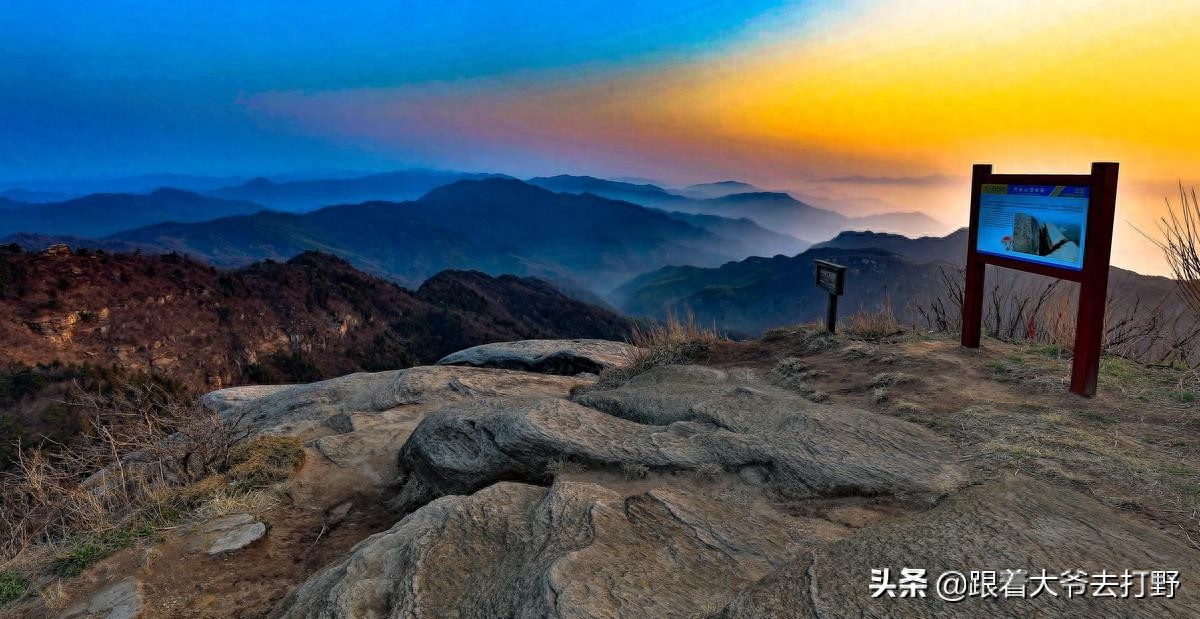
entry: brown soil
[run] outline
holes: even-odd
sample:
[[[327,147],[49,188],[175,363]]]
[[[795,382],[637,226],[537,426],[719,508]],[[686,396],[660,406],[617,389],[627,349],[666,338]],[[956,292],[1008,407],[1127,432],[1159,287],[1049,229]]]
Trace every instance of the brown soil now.
[[[263,617],[294,586],[325,565],[344,555],[356,543],[393,525],[396,517],[385,509],[386,490],[328,462],[312,449],[308,449],[306,463],[293,483],[294,503],[261,514],[269,529],[264,537],[245,549],[214,557],[192,547],[196,526],[184,526],[162,532],[161,542],[128,549],[98,564],[66,586],[69,599],[63,607],[85,599],[103,587],[133,575],[142,585],[145,617],[244,618]],[[353,501],[353,509],[339,525],[322,533],[325,511],[347,500]],[[38,602],[8,609],[28,617],[49,617],[56,616]]]

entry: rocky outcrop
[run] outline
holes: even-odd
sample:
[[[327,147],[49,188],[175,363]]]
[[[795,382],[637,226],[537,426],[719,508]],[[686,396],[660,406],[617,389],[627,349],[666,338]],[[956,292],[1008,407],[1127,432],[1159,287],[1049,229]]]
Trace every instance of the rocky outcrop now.
[[[713,498],[659,488],[627,496],[594,483],[559,482],[548,488],[503,481],[469,496],[448,496],[434,501],[390,529],[359,544],[346,559],[312,577],[277,608],[278,617],[589,617],[706,615],[719,611],[737,592],[771,573],[790,557],[825,539],[839,537],[843,528],[816,519],[790,516],[737,496]]]
[[[408,369],[374,373],[359,373],[303,385],[238,387],[212,392],[201,400],[227,417],[239,417],[242,426],[256,434],[282,434],[301,436],[322,426],[334,430],[353,430],[356,421],[369,421],[364,417],[407,407],[434,406],[479,398],[548,395],[565,395],[571,387],[588,384],[589,380],[550,376],[541,376],[503,370],[437,366],[423,366]]]
[[[354,470],[379,483],[389,482],[396,477],[396,455],[427,412],[452,403],[488,398],[502,400],[510,398],[566,397],[572,388],[589,384],[591,379],[521,373],[506,370],[448,366],[432,366],[376,373],[361,373],[305,385],[236,387],[213,392],[202,398],[203,403],[252,435],[288,435],[310,440],[322,455],[340,466]]]
[[[1040,578],[1043,570],[1056,577],[1065,571],[1121,573],[1125,570],[1177,570],[1181,576],[1200,570],[1200,556],[1147,524],[1114,512],[1088,497],[1032,480],[1016,478],[966,489],[930,511],[886,522],[810,552],[776,574],[741,593],[722,613],[725,618],[795,617],[1008,617],[1051,616],[1090,617],[1168,617],[1199,616],[1200,589],[1183,584],[1173,598],[1149,596],[1149,579],[1141,599],[1132,598],[1140,589],[1136,579],[1127,599],[1095,596],[1092,584],[1083,595],[1067,598],[1056,579],[1047,585],[1057,596],[1044,592],[1029,598],[1038,582],[1024,579],[1025,596],[983,598],[977,595],[952,603],[935,596],[934,583],[944,571],[1023,570]],[[890,568],[894,583],[903,567],[926,569],[930,588],[924,597],[872,597],[866,594],[872,568]]]
[[[1033,216],[1023,213],[1016,213],[1014,219],[1012,250],[1021,253],[1037,255],[1041,254],[1041,227],[1039,221]]]
[[[1018,476],[968,487],[958,450],[916,424],[846,406],[816,403],[776,384],[779,376],[693,366],[653,367],[621,384],[498,369],[439,366],[371,374],[273,390],[225,390],[207,399],[228,416],[241,416],[256,432],[300,434],[335,463],[399,483],[393,504],[402,518],[390,529],[366,539],[293,590],[273,611],[278,617],[753,617],[1162,616],[1192,616],[1200,612],[1197,589],[1179,588],[1174,599],[1117,600],[1087,596],[945,601],[936,597],[936,578],[947,570],[1025,570],[1034,572],[1152,570],[1200,571],[1199,555],[1163,533],[1071,490]],[[868,586],[874,568],[927,570],[928,590],[919,598],[871,598]],[[322,522],[334,523],[353,507],[349,502],[329,510]]]
[[[702,367],[658,367],[615,390],[592,392],[579,399],[593,408],[560,399],[476,400],[429,413],[405,444],[400,457],[405,478],[396,506],[409,511],[438,496],[471,492],[497,481],[509,479],[540,480],[553,462],[563,460],[602,470],[644,469],[665,472],[718,470],[751,476],[788,496],[858,495],[869,496],[899,494],[935,497],[965,482],[952,449],[919,426],[855,409],[816,404],[746,376],[738,377]]]
[[[592,339],[574,339],[570,340],[531,340],[486,344],[453,353],[439,360],[437,365],[459,365],[498,368],[549,374],[572,375],[583,373],[597,374],[603,370],[628,364],[637,347],[618,342]]]

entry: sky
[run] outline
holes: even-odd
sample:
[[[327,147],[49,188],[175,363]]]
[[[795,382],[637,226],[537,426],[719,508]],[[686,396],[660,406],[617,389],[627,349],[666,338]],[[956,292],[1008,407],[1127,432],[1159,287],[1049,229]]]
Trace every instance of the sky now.
[[[1200,1],[1054,0],[861,0],[790,2],[751,0],[617,2],[528,0],[427,2],[146,0],[4,0],[0,17],[0,180],[101,177],[160,172],[233,175],[279,174],[307,170],[381,170],[412,166],[531,175],[566,173],[647,177],[672,185],[732,178],[842,204],[847,211],[923,210],[954,228],[965,223],[970,164],[992,162],[998,172],[1086,172],[1091,161],[1119,161],[1122,166],[1114,263],[1149,273],[1165,271],[1155,248],[1132,227],[1152,228],[1176,182],[1200,182],[1200,43],[1187,26],[1200,20]]]

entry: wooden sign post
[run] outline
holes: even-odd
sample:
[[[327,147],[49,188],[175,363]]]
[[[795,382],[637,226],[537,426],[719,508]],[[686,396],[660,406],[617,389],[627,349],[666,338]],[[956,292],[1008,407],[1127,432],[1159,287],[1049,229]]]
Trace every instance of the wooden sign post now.
[[[846,267],[822,260],[815,260],[816,285],[828,292],[826,327],[827,332],[835,333],[837,315],[838,297],[844,293],[845,273]]]
[[[1071,392],[1085,396],[1095,395],[1101,357],[1118,173],[1118,163],[1092,163],[1091,175],[1069,175],[992,174],[992,165],[978,164],[973,167],[971,209],[963,309],[962,346],[973,348],[980,347],[985,271],[987,264],[1078,282],[1080,286],[1071,383]]]

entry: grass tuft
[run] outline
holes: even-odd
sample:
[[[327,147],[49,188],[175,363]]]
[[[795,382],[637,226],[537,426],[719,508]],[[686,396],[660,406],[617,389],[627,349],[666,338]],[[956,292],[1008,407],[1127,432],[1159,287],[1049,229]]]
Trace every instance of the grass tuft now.
[[[868,340],[879,340],[903,332],[902,327],[895,314],[890,298],[885,295],[878,308],[871,310],[861,308],[856,312],[848,317],[846,326],[844,330],[849,337]]]
[[[603,388],[618,385],[657,366],[692,363],[701,359],[722,339],[715,327],[703,327],[697,324],[694,315],[689,313],[683,322],[671,314],[666,322],[647,324],[635,324],[629,341],[635,348],[626,366],[607,369],[602,372],[597,386]]]
[[[17,573],[10,571],[0,571],[0,606],[21,598],[27,593],[29,585],[28,579]]]
[[[305,456],[302,442],[295,437],[263,436],[234,446],[230,451],[229,458],[230,467],[225,476],[228,481],[243,488],[261,488],[290,478],[303,463]]]
[[[153,528],[147,525],[124,526],[111,531],[81,537],[70,542],[66,551],[62,552],[51,561],[45,570],[50,574],[66,578],[78,575],[95,563],[123,549],[131,546],[139,540],[153,536]]]

